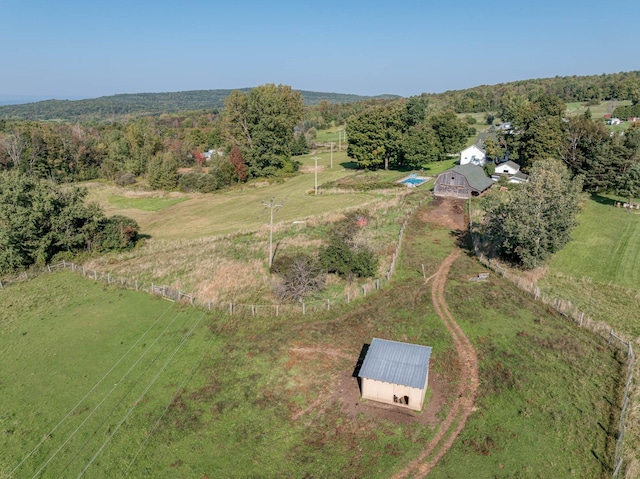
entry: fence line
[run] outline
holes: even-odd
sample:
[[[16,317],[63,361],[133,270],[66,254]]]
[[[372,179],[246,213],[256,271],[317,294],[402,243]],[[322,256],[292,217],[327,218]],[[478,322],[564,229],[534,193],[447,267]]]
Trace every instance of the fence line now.
[[[620,415],[618,427],[618,435],[614,457],[612,479],[618,479],[623,463],[623,446],[626,427],[626,414],[629,401],[631,385],[633,381],[633,370],[635,358],[631,341],[618,334],[604,321],[595,321],[577,308],[569,301],[542,295],[539,288],[533,282],[523,278],[504,267],[497,261],[487,257],[482,253],[474,235],[471,211],[471,203],[469,200],[469,230],[476,257],[483,265],[499,274],[504,278],[510,281],[520,289],[532,295],[534,299],[541,302],[564,317],[572,321],[578,326],[589,330],[607,340],[608,344],[618,348],[627,354],[627,374],[624,392],[620,408]]]
[[[245,304],[232,301],[214,302],[209,299],[199,298],[192,294],[173,287],[153,283],[145,284],[137,280],[86,268],[81,265],[66,261],[37,268],[32,268],[13,276],[4,278],[4,283],[0,280],[0,289],[9,284],[29,279],[41,274],[61,270],[68,270],[97,281],[102,281],[108,284],[144,292],[159,296],[172,301],[183,303],[213,311],[225,312],[230,315],[237,315],[254,317],[268,315],[304,314],[328,310],[340,304],[347,304],[381,288],[385,283],[390,281],[395,271],[396,262],[400,252],[404,231],[411,217],[424,201],[420,200],[406,212],[398,234],[398,238],[388,271],[384,277],[378,278],[359,284],[347,286],[342,297],[292,303]]]

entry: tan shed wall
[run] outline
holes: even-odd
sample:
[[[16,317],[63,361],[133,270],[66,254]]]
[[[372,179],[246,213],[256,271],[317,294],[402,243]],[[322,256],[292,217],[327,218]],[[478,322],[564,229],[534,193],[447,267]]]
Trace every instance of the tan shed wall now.
[[[425,381],[425,388],[421,389],[364,378],[362,378],[362,398],[373,400],[384,403],[405,407],[418,411],[422,409],[427,385]],[[397,397],[409,396],[409,401],[407,405],[400,404],[394,401],[394,395]]]

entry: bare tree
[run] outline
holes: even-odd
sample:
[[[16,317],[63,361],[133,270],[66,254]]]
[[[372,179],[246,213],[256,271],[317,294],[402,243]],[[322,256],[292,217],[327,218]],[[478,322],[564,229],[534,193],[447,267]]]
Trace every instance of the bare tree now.
[[[3,149],[9,157],[16,168],[20,166],[23,153],[27,146],[27,139],[21,130],[15,130],[14,132],[4,137],[1,145]]]
[[[316,258],[307,254],[299,253],[292,256],[284,256],[274,263],[272,270],[276,273],[280,274],[281,278],[275,285],[274,290],[280,300],[302,301],[303,298],[324,288],[326,276],[320,264]]]

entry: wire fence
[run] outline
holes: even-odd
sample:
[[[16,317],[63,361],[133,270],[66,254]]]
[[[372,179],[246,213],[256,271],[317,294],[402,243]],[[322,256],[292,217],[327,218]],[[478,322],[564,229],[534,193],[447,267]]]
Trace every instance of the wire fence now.
[[[347,304],[365,296],[377,290],[390,281],[395,271],[397,259],[400,253],[403,235],[409,220],[424,201],[419,201],[406,211],[398,233],[398,237],[388,270],[384,276],[360,283],[351,283],[347,285],[341,295],[331,298],[288,303],[259,303],[249,304],[232,301],[213,301],[209,299],[197,297],[191,293],[170,286],[152,283],[147,283],[134,279],[86,268],[76,263],[65,261],[43,267],[34,267],[27,271],[11,276],[4,277],[0,282],[0,290],[12,283],[24,281],[44,273],[53,272],[60,270],[70,270],[85,277],[111,285],[133,290],[146,292],[172,301],[203,308],[209,311],[218,311],[233,315],[256,317],[257,316],[273,316],[295,314],[308,314],[321,311],[327,311],[341,304]]]
[[[626,356],[626,378],[625,387],[621,403],[617,438],[612,470],[612,479],[617,479],[622,469],[624,454],[624,440],[626,429],[626,418],[630,395],[630,391],[633,380],[635,357],[631,341],[613,330],[606,322],[594,320],[581,311],[569,301],[555,298],[542,294],[540,289],[534,282],[522,277],[516,273],[500,264],[496,259],[489,258],[482,252],[474,233],[471,210],[471,204],[469,200],[469,230],[476,257],[485,266],[513,283],[520,289],[532,295],[535,300],[539,301],[562,316],[572,321],[580,327],[585,328],[606,339],[609,345],[619,348]]]

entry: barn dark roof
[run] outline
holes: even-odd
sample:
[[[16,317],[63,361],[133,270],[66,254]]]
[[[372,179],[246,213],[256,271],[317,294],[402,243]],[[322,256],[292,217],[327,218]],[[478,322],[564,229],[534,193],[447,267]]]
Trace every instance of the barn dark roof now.
[[[412,387],[420,389],[424,388],[430,359],[431,347],[375,338],[373,338],[358,375],[359,377]]]
[[[473,164],[466,164],[464,165],[458,165],[447,171],[455,171],[465,177],[472,189],[481,192],[489,188],[494,182],[487,176],[482,168]]]

